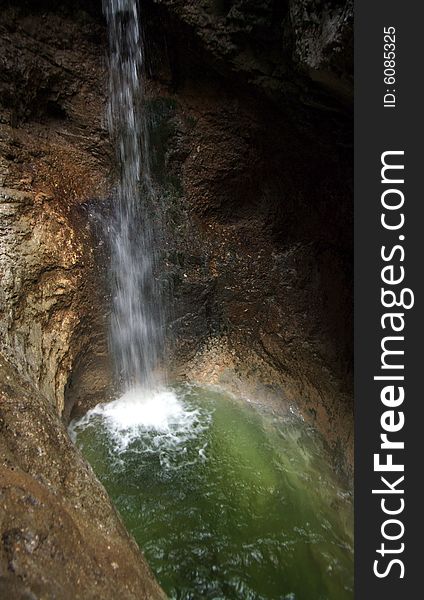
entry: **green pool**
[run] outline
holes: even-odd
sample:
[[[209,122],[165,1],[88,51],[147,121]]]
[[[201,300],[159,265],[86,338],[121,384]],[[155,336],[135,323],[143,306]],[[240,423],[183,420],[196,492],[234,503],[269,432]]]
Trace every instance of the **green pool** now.
[[[331,470],[319,436],[296,415],[278,416],[218,391],[189,384],[148,393],[136,390],[111,403],[100,405],[70,426],[71,434],[109,493],[128,528],[139,544],[163,588],[172,599],[313,600],[351,600],[353,596],[353,512],[351,495]]]

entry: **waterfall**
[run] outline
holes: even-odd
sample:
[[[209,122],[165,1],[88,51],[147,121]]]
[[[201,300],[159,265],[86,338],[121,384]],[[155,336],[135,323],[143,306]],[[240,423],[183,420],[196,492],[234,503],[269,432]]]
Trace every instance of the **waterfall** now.
[[[159,201],[152,181],[151,166],[151,153],[145,93],[145,56],[141,29],[138,0],[103,0],[103,8],[107,23],[109,40],[109,98],[107,112],[108,128],[115,147],[117,163],[119,168],[119,179],[114,191],[113,214],[108,228],[111,252],[112,300],[111,333],[111,347],[124,392],[139,387],[151,390],[160,384],[158,369],[164,345],[163,316],[159,286],[155,277],[158,257],[156,220],[159,212]]]

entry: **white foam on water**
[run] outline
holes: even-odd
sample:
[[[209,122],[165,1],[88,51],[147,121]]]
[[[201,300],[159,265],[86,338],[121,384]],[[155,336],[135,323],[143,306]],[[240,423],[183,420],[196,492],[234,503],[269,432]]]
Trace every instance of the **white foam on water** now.
[[[148,390],[141,388],[133,388],[114,401],[99,404],[88,412],[82,418],[72,421],[69,427],[70,434],[75,443],[78,433],[95,423],[100,421],[107,430],[115,454],[119,455],[129,450],[137,452],[158,454],[163,466],[177,466],[176,462],[181,463],[181,458],[187,451],[186,444],[199,436],[209,426],[211,415],[197,408],[191,408],[185,400],[183,393],[177,394],[174,390],[167,388]],[[205,460],[206,444],[201,444],[198,454],[201,460]]]
[[[96,409],[109,423],[116,430],[124,430],[141,428],[161,432],[168,432],[174,426],[180,424],[186,420],[186,412],[181,402],[173,391],[164,389],[155,391],[148,391],[141,389],[133,389],[128,391],[120,398],[107,404],[101,405]]]

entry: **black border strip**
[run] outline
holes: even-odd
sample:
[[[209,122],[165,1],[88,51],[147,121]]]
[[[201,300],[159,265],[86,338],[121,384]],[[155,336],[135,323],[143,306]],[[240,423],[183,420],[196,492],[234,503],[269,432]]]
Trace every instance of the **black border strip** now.
[[[423,235],[424,175],[424,131],[422,115],[424,100],[421,96],[423,70],[421,63],[424,53],[421,47],[424,31],[423,4],[404,1],[369,2],[357,0],[355,6],[355,424],[356,428],[355,473],[355,597],[359,600],[395,600],[424,597],[421,580],[423,575],[421,538],[424,528],[422,485],[424,433],[424,400],[420,374],[424,372],[424,351],[421,339],[424,335],[424,321],[421,303],[424,273],[421,242]],[[385,332],[381,324],[382,314],[391,310],[382,308],[381,295],[382,280],[381,271],[383,266],[394,264],[396,278],[404,266],[406,279],[392,289],[410,288],[414,291],[415,305],[410,309],[394,308],[404,314],[405,328],[399,334],[405,340],[395,342],[405,355],[390,356],[391,364],[403,363],[404,369],[381,370],[381,340],[386,335],[391,335],[389,326]],[[390,409],[381,402],[380,395],[384,382],[372,378],[382,375],[404,375],[405,381],[392,381],[405,389],[405,400],[395,410],[395,420],[399,424],[399,410],[404,413],[405,423],[401,430],[388,436],[392,439],[405,442],[405,449],[391,450],[394,463],[404,464],[404,472],[374,472],[373,455],[380,452],[381,414]],[[405,193],[405,203],[401,209],[388,213],[391,218],[404,212],[405,224],[402,230],[385,230],[381,223],[381,196],[388,185],[381,182],[381,156],[383,151],[404,151],[403,158],[390,158],[393,162],[403,160],[404,184],[389,184]],[[387,508],[400,508],[400,498],[404,498],[405,508],[399,515],[385,516],[381,507],[382,496],[371,492],[382,487],[380,478],[386,474],[392,482],[404,475],[404,480],[396,488],[404,490],[404,494],[387,494]],[[395,27],[395,84],[384,83],[384,27]],[[391,518],[401,520],[406,530],[397,541],[384,540],[381,529],[383,522]],[[388,250],[398,243],[405,249],[404,262],[400,261],[401,251],[396,252],[392,261],[385,262],[381,256],[381,245]],[[391,559],[400,559],[404,566],[404,577],[400,579],[401,569],[399,563],[393,564],[386,577],[379,578],[373,573],[374,561],[379,560],[378,570],[384,573]],[[384,107],[384,96],[387,90],[395,89],[396,107]],[[402,552],[382,556],[376,552],[384,541],[388,549],[398,549],[405,545]],[[401,526],[392,522],[384,531],[393,536],[400,534]]]

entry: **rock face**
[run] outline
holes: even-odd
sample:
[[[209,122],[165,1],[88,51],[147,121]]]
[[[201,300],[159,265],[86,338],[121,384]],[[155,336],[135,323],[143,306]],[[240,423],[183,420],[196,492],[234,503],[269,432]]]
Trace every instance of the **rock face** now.
[[[109,142],[101,124],[103,93],[103,28],[83,13],[78,22],[60,15],[36,11],[31,13],[15,4],[1,12],[1,73],[0,84],[1,108],[0,222],[2,284],[0,293],[2,315],[0,321],[1,349],[24,376],[35,382],[42,393],[54,400],[60,413],[64,411],[64,398],[70,372],[78,373],[84,362],[87,371],[96,363],[98,371],[106,367],[106,349],[99,308],[104,302],[98,286],[98,274],[93,275],[93,241],[88,225],[88,200],[102,195],[110,162]]]
[[[198,59],[201,65],[207,55],[213,62],[213,67],[223,74],[231,73],[255,87],[299,110],[298,103],[309,102],[311,95],[325,97],[324,89],[315,87],[312,81],[317,81],[330,92],[351,98],[353,78],[353,0],[153,0],[158,15],[169,22],[168,34],[171,44],[169,48],[178,55],[181,50],[181,38],[172,38],[173,33],[178,34],[182,26],[188,35],[192,35],[191,44],[201,50]],[[187,63],[185,68],[181,65],[181,72],[188,72]],[[150,1],[145,5],[152,10]]]
[[[53,13],[46,4],[12,3],[0,11],[0,280],[0,505],[0,598],[117,599],[164,598],[138,548],[126,532],[104,490],[67,435],[65,424],[72,406],[82,401],[86,405],[104,400],[110,377],[105,328],[105,295],[95,256],[97,242],[88,224],[92,198],[102,201],[106,178],[111,167],[109,141],[102,125],[104,93],[104,29],[102,23],[85,12],[69,12],[56,5]]]
[[[4,359],[0,357],[0,449],[1,453],[0,474],[0,498],[2,509],[0,516],[0,594],[2,598],[15,599],[58,598],[62,600],[83,600],[103,598],[132,600],[165,598],[134,542],[129,536],[111,505],[107,494],[70,440],[54,407],[42,396],[38,390],[22,379]]]
[[[352,108],[352,2],[332,0],[141,0],[143,21],[147,33],[149,106],[151,112],[154,174],[163,195],[167,232],[163,258],[170,297],[170,359],[176,375],[238,387],[240,391],[278,404],[294,404],[322,431],[340,468],[351,474],[353,457],[352,380]],[[9,598],[161,598],[161,592],[93,474],[67,438],[65,426],[70,414],[84,410],[108,396],[111,384],[106,325],[109,304],[102,267],[107,257],[95,218],[106,213],[115,168],[104,123],[106,39],[100,0],[1,2],[0,25],[0,269],[1,438],[0,499],[5,508],[0,521],[0,595]]]
[[[232,373],[241,380],[251,382],[250,391],[295,404],[322,431],[340,466],[351,472],[353,457],[352,363],[352,62],[352,5],[348,2],[289,1],[285,2],[237,0],[233,2],[160,0],[145,4],[148,31],[152,32],[152,110],[157,153],[156,168],[167,198],[169,232],[175,243],[167,258],[173,275],[172,288],[177,362],[186,359],[182,372],[211,381],[228,382]],[[155,32],[164,31],[165,40]]]

